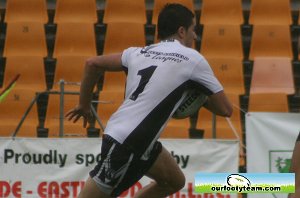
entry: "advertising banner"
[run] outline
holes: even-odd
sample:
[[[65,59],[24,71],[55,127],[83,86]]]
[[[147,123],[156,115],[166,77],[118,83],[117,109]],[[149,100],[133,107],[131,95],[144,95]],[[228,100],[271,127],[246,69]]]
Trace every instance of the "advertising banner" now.
[[[45,198],[58,197],[76,197],[83,186],[89,172],[100,158],[101,139],[95,138],[38,138],[40,139],[28,138],[24,139],[20,138],[13,139],[7,138],[0,138],[0,197],[41,197]],[[239,143],[235,141],[205,140],[189,140],[161,140],[162,144],[168,149],[185,174],[186,178],[186,184],[185,188],[171,196],[180,198],[184,197],[195,198],[207,197],[211,198],[216,197],[237,197],[236,194],[226,194],[222,193],[210,194],[196,194],[194,191],[194,181],[196,173],[201,172],[213,173],[216,172],[229,172],[236,173],[238,170],[238,159]],[[120,197],[133,197],[136,192],[151,181],[145,177],[121,195]]]
[[[300,130],[300,113],[249,113],[245,116],[246,120],[246,134],[247,156],[247,173],[288,173],[291,163],[292,152],[295,144],[295,142]],[[248,194],[248,198],[286,198],[288,194],[278,193],[271,193],[267,194]]]

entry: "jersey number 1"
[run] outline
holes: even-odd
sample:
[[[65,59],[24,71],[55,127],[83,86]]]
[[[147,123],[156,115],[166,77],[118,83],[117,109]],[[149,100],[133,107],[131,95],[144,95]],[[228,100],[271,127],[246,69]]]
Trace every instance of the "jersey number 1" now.
[[[146,85],[148,83],[154,72],[157,67],[157,66],[152,65],[152,66],[146,68],[138,71],[138,75],[142,76],[141,77],[138,87],[136,89],[130,97],[130,99],[135,101],[138,98],[139,94],[143,92]]]

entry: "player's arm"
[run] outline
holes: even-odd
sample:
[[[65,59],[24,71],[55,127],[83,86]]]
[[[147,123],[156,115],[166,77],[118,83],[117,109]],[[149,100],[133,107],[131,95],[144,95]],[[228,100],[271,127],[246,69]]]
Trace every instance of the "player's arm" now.
[[[92,117],[91,109],[91,104],[93,89],[98,80],[100,74],[106,71],[122,71],[122,63],[121,59],[122,53],[116,54],[106,55],[89,58],[86,62],[82,80],[81,83],[80,92],[79,105],[68,112],[66,116],[68,120],[72,120],[76,123],[81,116],[84,118],[84,122],[83,126],[86,127],[88,121],[90,121]]]
[[[203,90],[208,96],[208,99],[204,106],[206,108],[217,115],[226,117],[230,117],[232,114],[232,110],[233,112],[232,106],[225,93],[222,86],[218,80],[215,76],[210,66],[207,61],[203,58],[201,58],[198,64],[196,64],[193,71],[191,75],[191,79],[194,81],[199,83]]]
[[[207,101],[204,105],[205,109],[206,108],[217,115],[226,117],[230,117],[232,115],[233,109],[231,104],[224,92],[225,91],[220,91],[216,93],[209,96]]]
[[[80,101],[79,103],[82,108],[86,109],[90,108],[90,104],[92,99],[92,92],[94,87],[97,82],[100,75],[102,73],[105,71],[122,71],[122,65],[121,58],[122,54],[120,53],[121,54],[116,54],[106,55],[89,58],[86,62],[86,63],[80,89]]]

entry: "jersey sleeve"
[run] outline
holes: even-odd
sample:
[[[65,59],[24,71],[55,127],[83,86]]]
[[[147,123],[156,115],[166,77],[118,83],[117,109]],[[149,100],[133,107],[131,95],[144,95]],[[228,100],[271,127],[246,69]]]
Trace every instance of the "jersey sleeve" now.
[[[212,95],[213,94],[223,90],[223,86],[221,84],[215,76],[210,66],[207,61],[203,58],[195,65],[191,75],[191,80],[196,82],[200,87],[203,92],[208,95]]]
[[[130,56],[132,56],[134,52],[135,52],[140,48],[135,47],[131,47],[126,49],[125,49],[122,54],[121,61],[122,61],[122,65],[127,68],[128,68],[129,64]]]

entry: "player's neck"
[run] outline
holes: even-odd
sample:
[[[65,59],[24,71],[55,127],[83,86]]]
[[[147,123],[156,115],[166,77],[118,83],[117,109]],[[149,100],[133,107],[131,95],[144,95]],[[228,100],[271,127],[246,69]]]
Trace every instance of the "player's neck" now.
[[[186,46],[183,40],[184,39],[179,39],[181,38],[175,35],[171,36],[161,41],[164,42],[172,42],[176,40],[182,44],[182,45]]]

